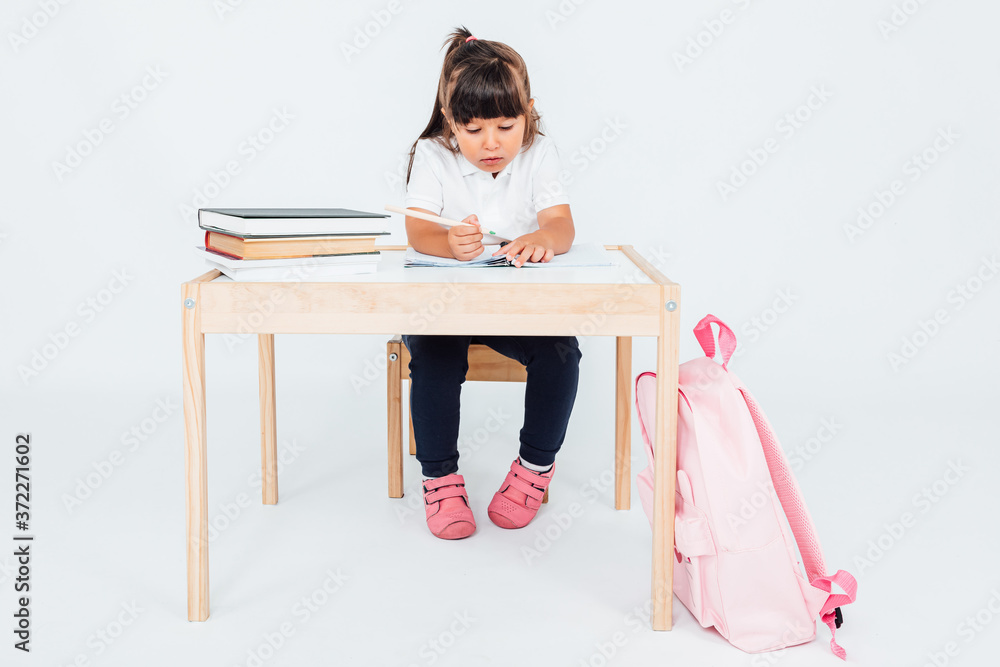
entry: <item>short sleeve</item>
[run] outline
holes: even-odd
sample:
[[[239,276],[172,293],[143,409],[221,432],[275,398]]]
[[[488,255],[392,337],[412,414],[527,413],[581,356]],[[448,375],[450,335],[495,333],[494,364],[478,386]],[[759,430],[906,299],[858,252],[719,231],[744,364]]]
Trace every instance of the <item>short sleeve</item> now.
[[[534,206],[536,212],[559,204],[569,204],[569,198],[564,184],[560,179],[560,174],[562,170],[561,160],[555,144],[550,141],[545,141],[535,172],[532,177],[532,198]]]
[[[409,181],[407,185],[404,206],[408,208],[419,208],[429,210],[439,215],[443,209],[443,198],[442,171],[439,159],[435,152],[430,140],[422,139],[417,142]]]

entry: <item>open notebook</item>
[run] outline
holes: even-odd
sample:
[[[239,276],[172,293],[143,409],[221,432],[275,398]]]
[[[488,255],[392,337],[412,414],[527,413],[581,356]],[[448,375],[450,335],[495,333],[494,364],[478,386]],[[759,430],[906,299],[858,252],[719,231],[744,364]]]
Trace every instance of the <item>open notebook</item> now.
[[[527,262],[519,268],[538,267],[553,267],[616,266],[608,252],[602,245],[595,243],[572,245],[568,252],[556,255],[549,262]],[[504,255],[492,256],[496,248],[488,245],[481,255],[471,260],[460,260],[429,255],[417,252],[412,247],[407,248],[404,263],[404,267],[476,267],[513,266]]]

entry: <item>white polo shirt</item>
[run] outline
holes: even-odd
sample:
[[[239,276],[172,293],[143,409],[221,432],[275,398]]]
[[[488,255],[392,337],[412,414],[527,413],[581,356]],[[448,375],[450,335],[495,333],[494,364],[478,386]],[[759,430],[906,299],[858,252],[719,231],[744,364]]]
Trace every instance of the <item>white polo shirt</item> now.
[[[530,149],[521,151],[496,177],[472,164],[460,152],[452,154],[433,139],[421,139],[417,143],[404,206],[426,209],[446,218],[461,220],[472,214],[476,214],[483,229],[493,230],[499,235],[512,239],[539,229],[536,213],[552,206],[570,203],[565,188],[559,180],[560,160],[555,144],[547,136],[537,135]]]

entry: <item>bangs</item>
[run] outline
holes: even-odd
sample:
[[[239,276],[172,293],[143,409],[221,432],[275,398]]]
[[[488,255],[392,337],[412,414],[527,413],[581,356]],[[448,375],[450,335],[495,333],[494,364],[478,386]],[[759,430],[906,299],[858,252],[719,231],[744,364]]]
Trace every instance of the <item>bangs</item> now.
[[[466,125],[474,119],[515,118],[526,113],[527,109],[517,77],[511,67],[497,58],[478,68],[465,68],[457,74],[450,100],[452,117],[457,124]]]

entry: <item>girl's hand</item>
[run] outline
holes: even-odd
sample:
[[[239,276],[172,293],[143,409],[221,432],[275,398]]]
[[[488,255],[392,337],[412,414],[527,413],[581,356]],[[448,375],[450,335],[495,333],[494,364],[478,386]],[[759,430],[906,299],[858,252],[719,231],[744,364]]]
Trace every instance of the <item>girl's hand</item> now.
[[[448,233],[448,242],[450,250],[456,259],[464,261],[470,260],[482,254],[484,248],[481,242],[483,235],[476,215],[472,214],[461,221],[472,224],[457,225],[449,228]]]
[[[555,252],[550,241],[547,236],[539,230],[519,237],[495,251],[492,256],[506,254],[508,260],[513,261],[514,265],[519,268],[526,262],[548,262],[554,256]]]

